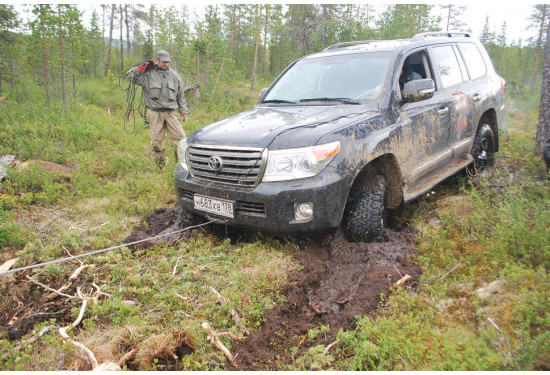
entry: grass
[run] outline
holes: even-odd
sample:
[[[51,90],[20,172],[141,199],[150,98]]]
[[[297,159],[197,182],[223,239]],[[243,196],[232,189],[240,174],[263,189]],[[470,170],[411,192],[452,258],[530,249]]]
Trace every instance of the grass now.
[[[509,102],[508,122],[492,177],[479,179],[475,185],[461,178],[436,188],[436,194],[407,206],[404,217],[418,232],[416,245],[423,274],[417,291],[402,289],[385,297],[377,317],[359,316],[356,330],[339,332],[339,344],[326,354],[322,346],[312,348],[286,370],[538,370],[550,367],[549,333],[550,193],[541,161],[532,155],[537,110]],[[79,89],[79,99],[67,108],[42,103],[40,91],[27,84],[27,102],[20,102],[8,94],[0,104],[0,139],[0,154],[14,154],[20,159],[51,161],[72,169],[68,175],[36,163],[24,169],[10,169],[0,192],[0,263],[18,256],[17,266],[32,264],[122,243],[135,228],[158,209],[175,205],[172,158],[165,174],[158,171],[151,156],[147,130],[139,120],[132,135],[125,132],[123,124],[124,96],[114,78],[103,81],[84,81]],[[262,236],[235,244],[198,229],[189,241],[173,245],[164,242],[145,250],[120,249],[85,259],[88,267],[78,279],[90,294],[94,283],[111,296],[89,306],[80,327],[69,334],[92,349],[100,362],[120,356],[150,337],[136,356],[135,369],[164,369],[165,363],[159,360],[183,343],[195,350],[181,358],[179,369],[194,370],[223,369],[224,357],[208,344],[200,323],[208,320],[217,331],[228,330],[238,335],[231,316],[232,307],[240,310],[244,325],[252,330],[261,328],[266,311],[282,302],[281,291],[288,270],[300,268],[291,259],[297,245]],[[52,331],[35,343],[9,355],[17,342],[0,336],[0,370],[88,369],[87,364],[71,345],[66,344]],[[190,97],[191,118],[184,126],[187,133],[252,106],[254,100],[237,91],[219,88],[212,98],[207,92],[199,102]],[[44,292],[10,275],[0,279],[1,311],[30,297],[31,302]],[[59,288],[78,265],[65,263],[32,270],[29,276]],[[219,305],[210,286],[229,299],[229,303]],[[481,290],[497,280],[496,293],[487,295]],[[310,337],[326,334],[328,326],[309,332]],[[49,324],[69,323],[44,321],[34,328],[35,333]],[[79,303],[66,304],[76,319]],[[221,338],[229,348],[232,341]]]
[[[420,233],[417,238],[418,262],[424,271],[419,288],[414,292],[402,290],[391,295],[377,318],[361,317],[356,332],[339,332],[340,344],[335,356],[338,369],[375,370],[542,370],[550,367],[549,344],[550,310],[549,271],[550,263],[550,186],[545,180],[544,164],[533,155],[536,112],[532,109],[521,114],[512,110],[507,133],[501,135],[501,150],[497,157],[497,164],[488,178],[481,178],[475,186],[468,181],[451,186],[451,196],[445,193],[446,185],[436,189],[443,198],[421,198],[411,219]],[[491,284],[501,286],[492,294],[482,293]],[[429,223],[434,217],[442,223],[438,227]]]

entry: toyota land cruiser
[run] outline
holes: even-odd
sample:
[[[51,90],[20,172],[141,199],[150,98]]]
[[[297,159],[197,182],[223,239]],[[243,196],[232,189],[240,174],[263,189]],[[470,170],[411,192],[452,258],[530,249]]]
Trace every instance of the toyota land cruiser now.
[[[383,233],[386,210],[395,208],[418,197],[446,178],[467,167],[474,173],[492,164],[494,154],[499,148],[498,129],[503,120],[505,81],[496,74],[487,52],[477,39],[463,32],[420,33],[406,40],[345,42],[330,46],[323,51],[300,58],[283,71],[269,88],[263,90],[254,108],[197,130],[178,144],[179,163],[175,166],[175,179],[180,204],[192,212],[227,224],[285,234],[321,231],[341,226],[350,241],[378,241]]]

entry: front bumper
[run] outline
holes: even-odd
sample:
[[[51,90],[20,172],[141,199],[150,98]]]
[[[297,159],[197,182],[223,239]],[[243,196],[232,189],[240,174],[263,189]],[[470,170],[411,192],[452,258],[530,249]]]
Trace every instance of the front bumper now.
[[[329,166],[317,175],[311,178],[289,181],[261,183],[254,188],[249,188],[205,182],[194,178],[177,163],[174,172],[176,186],[180,205],[191,212],[210,219],[217,219],[228,225],[266,231],[278,234],[295,234],[313,232],[338,227],[341,221],[351,184],[351,178],[341,175],[333,168]],[[215,198],[235,201],[235,218],[229,218],[194,209],[193,194],[199,194]],[[314,206],[314,214],[312,219],[306,222],[295,222],[294,203],[312,202]]]

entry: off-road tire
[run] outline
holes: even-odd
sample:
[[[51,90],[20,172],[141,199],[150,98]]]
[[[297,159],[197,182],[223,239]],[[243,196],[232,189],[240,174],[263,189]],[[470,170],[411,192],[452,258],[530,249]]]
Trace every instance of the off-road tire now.
[[[347,239],[352,242],[371,242],[380,241],[382,237],[386,212],[385,203],[385,197],[386,191],[385,178],[381,175],[375,175],[374,177],[366,179],[365,183],[356,185],[352,189],[344,214],[343,227],[344,233]]]
[[[484,171],[488,168],[494,165],[495,139],[492,129],[487,123],[480,126],[477,132],[472,149],[471,154],[474,160],[468,167],[468,172],[472,175],[476,175]]]

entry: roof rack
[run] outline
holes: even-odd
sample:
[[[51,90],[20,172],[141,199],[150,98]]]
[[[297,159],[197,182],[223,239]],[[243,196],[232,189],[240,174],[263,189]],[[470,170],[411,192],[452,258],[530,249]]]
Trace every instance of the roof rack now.
[[[459,31],[442,31],[440,32],[430,32],[420,33],[415,35],[410,39],[413,41],[419,40],[423,39],[427,37],[433,37],[437,36],[446,37],[452,38],[454,36],[458,36],[471,37],[471,33],[467,32]]]
[[[375,40],[369,40],[367,41],[358,41],[342,42],[331,45],[323,50],[325,51],[330,50],[342,47],[353,45],[363,44],[367,44],[375,42],[378,42]]]

